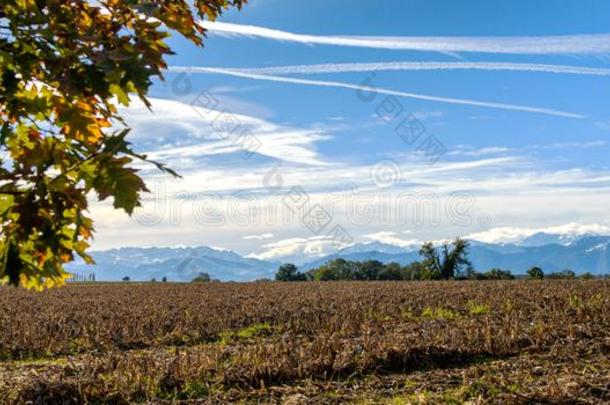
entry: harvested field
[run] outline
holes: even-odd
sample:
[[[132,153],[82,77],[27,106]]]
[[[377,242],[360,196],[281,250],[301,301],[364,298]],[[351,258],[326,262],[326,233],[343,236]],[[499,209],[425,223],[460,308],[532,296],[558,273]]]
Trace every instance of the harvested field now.
[[[598,403],[610,400],[610,280],[449,282],[384,282],[145,284],[74,285],[37,294],[9,288],[0,288],[0,403],[64,401],[68,403],[97,402],[209,402],[370,403],[553,402]]]

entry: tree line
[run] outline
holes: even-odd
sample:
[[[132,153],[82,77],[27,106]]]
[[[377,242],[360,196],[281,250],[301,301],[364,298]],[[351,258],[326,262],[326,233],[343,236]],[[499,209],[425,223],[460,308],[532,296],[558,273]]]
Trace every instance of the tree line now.
[[[351,280],[369,281],[382,280],[406,280],[410,281],[423,280],[510,280],[516,278],[511,271],[495,268],[485,272],[477,272],[468,258],[470,243],[464,239],[458,238],[452,242],[436,247],[430,242],[424,243],[419,252],[421,260],[405,265],[393,262],[383,263],[377,260],[353,261],[340,258],[331,260],[317,268],[302,272],[293,264],[287,263],[280,266],[275,275],[275,281],[328,281]],[[545,275],[541,267],[533,267],[526,272],[530,279],[541,279],[545,278],[564,279],[575,278],[576,274],[570,270]],[[587,273],[581,278],[593,278],[591,274]]]

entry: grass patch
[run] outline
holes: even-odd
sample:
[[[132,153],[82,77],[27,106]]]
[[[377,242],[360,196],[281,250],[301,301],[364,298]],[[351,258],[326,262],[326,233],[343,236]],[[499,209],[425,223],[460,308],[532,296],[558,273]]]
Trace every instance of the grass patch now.
[[[487,314],[490,312],[490,308],[488,305],[482,304],[477,304],[477,303],[473,301],[469,301],[467,305],[468,307],[469,313],[473,315],[480,315]]]
[[[247,340],[251,339],[256,338],[262,335],[266,335],[274,329],[270,324],[266,323],[260,323],[258,324],[254,324],[242,329],[235,331],[228,331],[222,332],[219,336],[221,343],[225,344],[235,340]]]
[[[454,320],[458,319],[462,316],[459,313],[446,308],[440,307],[432,308],[434,307],[426,307],[422,312],[421,317],[431,319]]]

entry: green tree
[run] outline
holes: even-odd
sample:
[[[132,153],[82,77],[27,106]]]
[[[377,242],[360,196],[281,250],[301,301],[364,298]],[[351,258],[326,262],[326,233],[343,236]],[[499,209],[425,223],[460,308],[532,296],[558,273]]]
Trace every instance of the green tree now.
[[[397,263],[386,263],[379,274],[379,280],[402,280],[403,276],[402,270],[401,266]]]
[[[484,280],[486,279],[486,275],[482,273],[478,272],[471,268],[468,268],[466,272],[465,278],[469,280]]]
[[[354,262],[346,260],[342,258],[338,258],[328,262],[314,272],[314,280],[320,281],[339,280],[354,280],[358,271],[357,264]]]
[[[316,281],[331,281],[338,280],[337,278],[337,274],[330,268],[326,265],[323,265],[313,271],[313,280]]]
[[[275,281],[286,281],[288,282],[293,281],[306,281],[307,277],[306,275],[298,271],[298,268],[293,264],[288,263],[286,264],[282,264],[279,268],[275,275]]]
[[[405,266],[401,269],[402,277],[403,280],[422,280],[424,269],[422,263],[416,261],[409,264]]]
[[[484,274],[485,279],[492,280],[511,280],[515,278],[510,271],[494,268],[485,273]]]
[[[377,260],[367,260],[367,261],[356,263],[355,279],[360,280],[375,280],[379,279],[379,274],[382,272],[384,264]]]
[[[471,268],[471,263],[467,257],[470,247],[469,242],[463,239],[457,238],[450,244],[443,244],[441,248],[441,253],[434,247],[433,243],[429,242],[423,244],[420,250],[420,254],[423,258],[422,264],[424,265],[427,275],[431,278],[439,277],[443,279],[448,279],[453,278],[465,268]]]
[[[539,267],[536,266],[531,268],[527,271],[528,276],[532,279],[542,279],[544,278],[544,274],[543,270]]]
[[[130,214],[140,203],[141,194],[148,190],[132,165],[133,159],[147,159],[133,150],[126,138],[129,131],[118,113],[117,103],[127,106],[134,95],[150,107],[146,97],[154,76],[162,78],[162,69],[167,68],[163,57],[173,53],[164,41],[174,30],[197,45],[202,45],[205,31],[195,18],[214,19],[230,6],[240,7],[247,0],[98,0],[3,0],[0,7],[0,281],[32,288],[41,288],[63,284],[68,275],[62,266],[78,254],[88,263],[94,262],[86,252],[93,232],[93,222],[87,215],[88,193],[96,193],[100,200],[113,199],[114,207]],[[155,163],[159,169],[176,174],[161,164]]]

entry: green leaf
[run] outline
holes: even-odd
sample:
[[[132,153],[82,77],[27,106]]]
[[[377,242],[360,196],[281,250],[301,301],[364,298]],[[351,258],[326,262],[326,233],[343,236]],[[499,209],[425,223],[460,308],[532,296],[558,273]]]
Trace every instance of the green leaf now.
[[[115,95],[120,103],[125,106],[128,106],[130,100],[128,96],[124,91],[119,85],[112,83],[109,87],[111,94]]]

